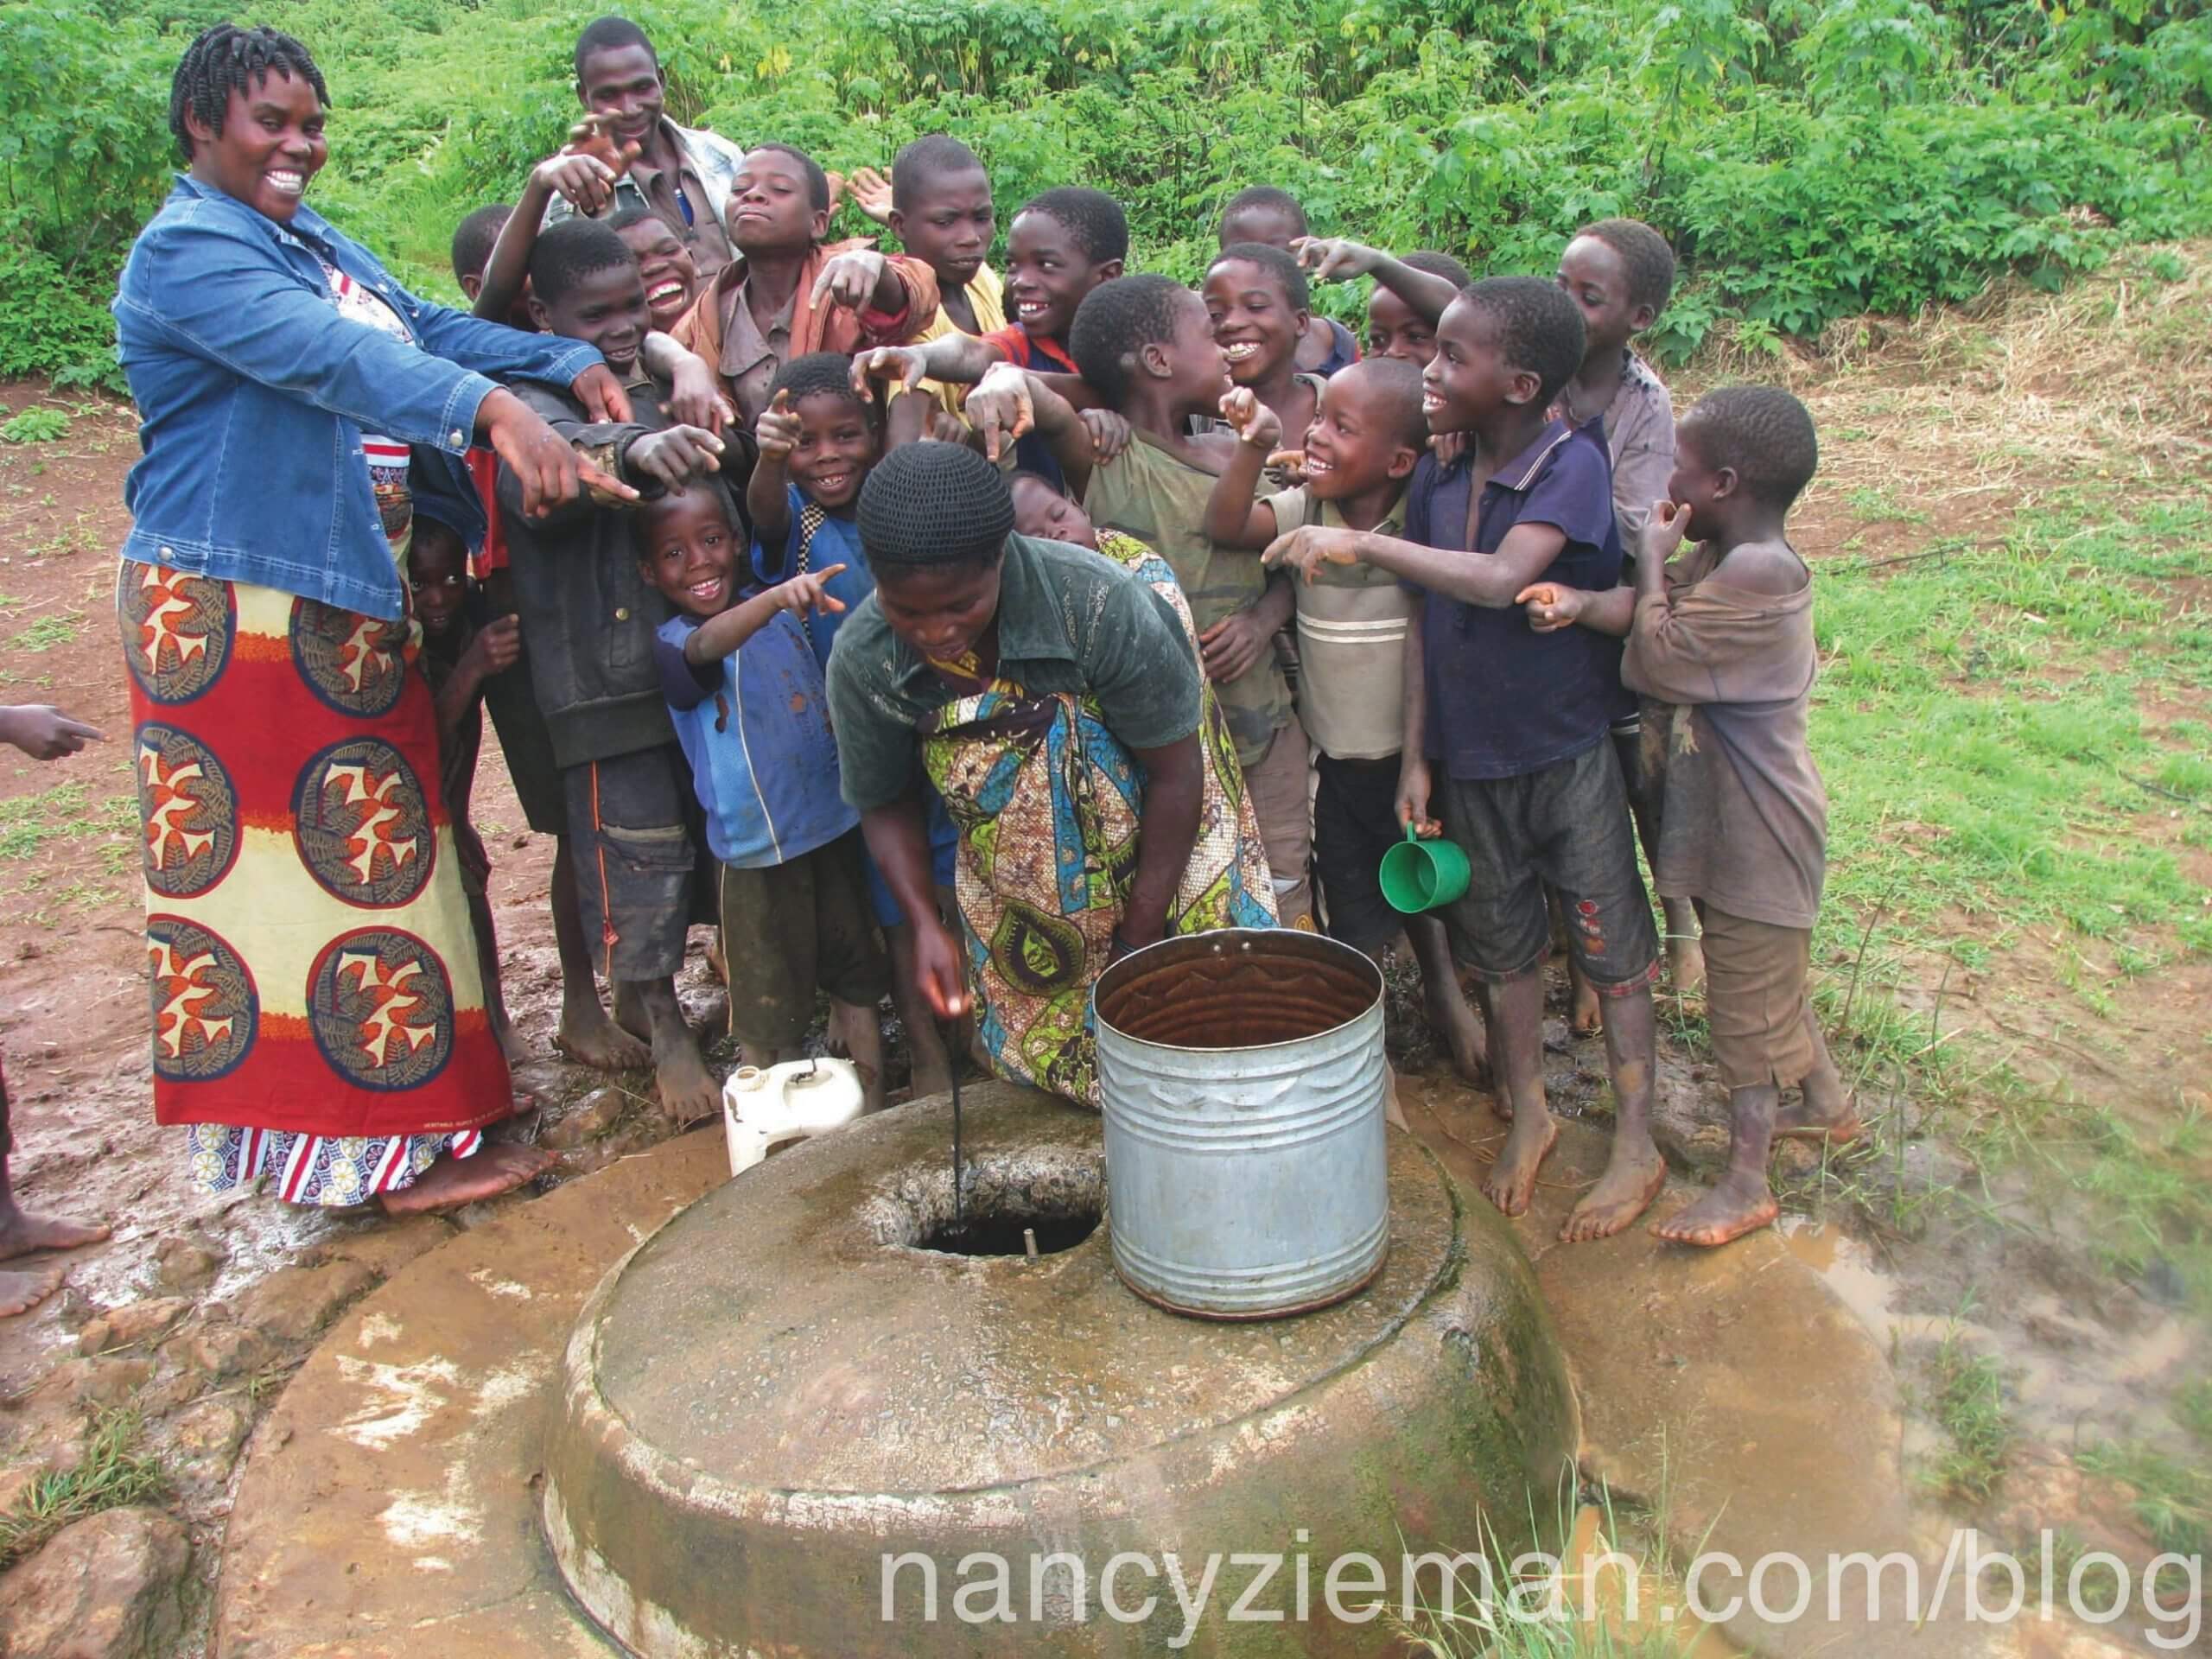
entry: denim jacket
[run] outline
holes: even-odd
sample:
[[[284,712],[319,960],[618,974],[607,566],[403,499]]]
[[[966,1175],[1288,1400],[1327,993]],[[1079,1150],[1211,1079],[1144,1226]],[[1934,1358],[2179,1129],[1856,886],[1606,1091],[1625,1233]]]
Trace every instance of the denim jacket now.
[[[135,521],[124,556],[208,576],[263,585],[389,620],[404,613],[403,590],[359,449],[363,429],[459,459],[469,445],[479,407],[499,375],[528,376],[564,385],[602,359],[595,349],[574,340],[528,334],[421,301],[404,289],[369,253],[304,205],[286,226],[188,176],[180,176],[168,200],[133,244],[114,302],[122,365],[140,412],[143,455],[129,474],[124,499]],[[323,260],[378,294],[404,321],[420,351],[376,328],[341,318],[330,302]]]

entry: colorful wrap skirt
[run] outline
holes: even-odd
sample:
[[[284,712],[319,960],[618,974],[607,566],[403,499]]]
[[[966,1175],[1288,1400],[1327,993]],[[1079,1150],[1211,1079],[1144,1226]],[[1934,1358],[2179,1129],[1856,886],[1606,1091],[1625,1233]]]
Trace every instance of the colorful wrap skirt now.
[[[512,1111],[508,1071],[489,1023],[454,836],[442,797],[435,715],[413,620],[383,621],[268,588],[124,561],[117,601],[130,686],[134,768],[141,807],[156,1122],[193,1126],[194,1179],[218,1191],[275,1171],[292,1202],[352,1205],[407,1185],[442,1153],[473,1153],[481,1128]]]
[[[1101,1105],[1090,991],[1107,965],[1135,875],[1143,785],[1141,769],[1105,725],[1091,700],[1068,695],[1032,696],[1002,679],[943,706],[920,728],[924,770],[944,799],[959,839],[954,887],[978,1001],[979,1035],[998,1075],[1039,1087],[1095,1110]],[[1169,910],[1170,934],[1277,925],[1270,872],[1228,730],[1209,685],[1201,696],[1202,794],[1198,836]],[[1198,651],[1189,611],[1170,567],[1141,543],[1107,532],[1100,550],[1155,587],[1178,612],[1194,655]]]

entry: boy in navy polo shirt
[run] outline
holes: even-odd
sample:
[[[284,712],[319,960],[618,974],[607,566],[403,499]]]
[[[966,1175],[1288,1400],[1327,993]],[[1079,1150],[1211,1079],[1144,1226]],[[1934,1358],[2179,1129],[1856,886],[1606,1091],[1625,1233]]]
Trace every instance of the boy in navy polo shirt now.
[[[1322,561],[1370,563],[1396,575],[1421,595],[1405,657],[1406,725],[1398,814],[1426,834],[1447,833],[1469,855],[1471,886],[1446,915],[1456,952],[1490,988],[1493,1065],[1513,1128],[1484,1191],[1509,1216],[1524,1212],[1557,1132],[1545,1105],[1541,1027],[1549,932],[1544,886],[1559,889],[1571,921],[1570,945],[1592,985],[1613,1001],[1604,1027],[1618,1115],[1611,1162],[1561,1230],[1568,1242],[1605,1236],[1628,1227],[1658,1193],[1666,1171],[1649,1131],[1655,1048],[1656,928],[1637,866],[1622,778],[1606,734],[1621,696],[1619,642],[1585,628],[1536,633],[1516,598],[1540,580],[1604,590],[1617,584],[1622,562],[1604,438],[1545,412],[1584,355],[1585,329],[1575,302],[1550,283],[1502,277],[1470,285],[1446,308],[1438,327],[1438,352],[1423,372],[1423,404],[1432,432],[1467,432],[1472,457],[1443,467],[1424,456],[1408,493],[1405,540],[1342,528],[1300,527],[1271,544],[1267,560],[1309,575]],[[1427,817],[1433,794],[1443,822]]]
[[[889,966],[869,912],[861,874],[858,815],[843,802],[821,671],[799,619],[844,608],[828,591],[844,567],[833,564],[734,600],[735,569],[743,545],[732,502],[718,480],[670,492],[640,508],[637,525],[640,571],[677,613],[657,631],[656,656],[671,719],[690,766],[713,853],[721,865],[721,912],[730,993],[730,1026],[749,1063],[764,1066],[799,1057],[818,987],[832,999],[831,1031],[861,1071],[871,1108],[881,1103],[882,1046],[876,1007],[889,988]]]

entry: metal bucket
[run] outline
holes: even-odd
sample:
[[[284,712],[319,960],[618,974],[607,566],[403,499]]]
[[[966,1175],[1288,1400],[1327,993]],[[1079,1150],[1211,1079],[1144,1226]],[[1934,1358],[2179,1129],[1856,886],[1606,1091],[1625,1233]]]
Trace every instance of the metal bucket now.
[[[1339,1300],[1365,1286],[1381,1268],[1388,1249],[1383,988],[1380,970],[1361,952],[1319,935],[1289,930],[1229,930],[1167,940],[1134,953],[1104,972],[1094,992],[1114,1262],[1121,1278],[1141,1296],[1177,1312],[1217,1319],[1260,1319],[1309,1311]]]

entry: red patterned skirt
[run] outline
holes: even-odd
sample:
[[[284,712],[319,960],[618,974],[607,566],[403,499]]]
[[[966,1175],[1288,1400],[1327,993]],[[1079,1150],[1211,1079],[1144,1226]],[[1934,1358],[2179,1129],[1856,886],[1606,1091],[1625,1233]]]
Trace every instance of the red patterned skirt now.
[[[489,1023],[453,831],[442,798],[435,711],[412,620],[383,621],[266,588],[123,561],[117,599],[131,688],[134,759],[144,835],[156,1114],[160,1123],[194,1125],[194,1172],[207,1185],[232,1185],[275,1160],[339,1173],[284,1196],[305,1202],[357,1202],[408,1184],[442,1150],[474,1151],[478,1128],[512,1111],[507,1068]]]

